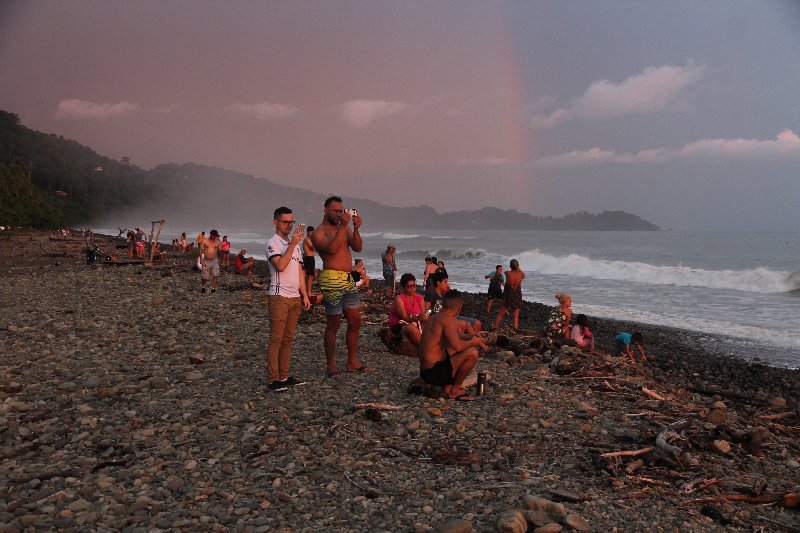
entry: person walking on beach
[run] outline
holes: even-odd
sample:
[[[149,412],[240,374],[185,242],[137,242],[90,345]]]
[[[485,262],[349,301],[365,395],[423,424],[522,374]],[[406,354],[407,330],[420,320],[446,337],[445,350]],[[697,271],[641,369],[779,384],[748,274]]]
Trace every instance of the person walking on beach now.
[[[525,277],[525,273],[520,269],[518,261],[515,259],[510,260],[510,270],[506,274],[506,281],[503,296],[503,302],[496,318],[492,329],[496,329],[508,311],[512,311],[513,317],[513,330],[519,330],[519,315],[523,302],[521,291],[521,286],[522,282]]]
[[[365,372],[372,371],[360,363],[357,354],[361,322],[360,302],[356,285],[351,274],[353,261],[350,251],[362,252],[363,243],[359,230],[363,221],[357,214],[352,215],[344,210],[341,197],[331,196],[324,203],[324,219],[312,235],[312,241],[323,262],[323,269],[319,277],[318,283],[323,295],[327,321],[324,337],[324,346],[326,358],[326,372],[329,377],[340,376],[335,359],[336,339],[343,313],[347,320],[346,342],[348,354],[346,368],[347,372]],[[353,225],[352,230],[347,226],[352,219]]]
[[[283,391],[290,387],[306,383],[289,375],[291,351],[296,328],[301,312],[301,306],[307,310],[311,307],[302,270],[302,253],[299,244],[304,237],[302,228],[298,228],[289,236],[295,221],[291,209],[281,206],[274,211],[273,224],[276,228],[274,236],[267,243],[266,252],[270,273],[270,281],[268,294],[270,331],[267,354],[268,388],[272,391]]]
[[[218,256],[220,247],[219,234],[214,228],[210,233],[209,239],[204,239],[200,247],[200,258],[202,267],[201,284],[201,292],[206,293],[206,282],[210,276],[211,282],[211,291],[213,294],[216,290],[218,277],[220,273]]]
[[[485,279],[490,279],[487,296],[487,316],[491,311],[492,305],[495,300],[501,301],[503,297],[503,288],[505,284],[505,275],[503,272],[503,266],[498,264],[496,267],[495,271],[487,273]]]
[[[230,243],[226,234],[222,239],[220,247],[221,265],[223,267],[230,267]]]
[[[459,401],[474,401],[474,397],[469,396],[463,388],[463,383],[476,363],[479,356],[478,349],[489,350],[483,338],[476,336],[465,339],[459,332],[458,318],[463,302],[463,296],[456,290],[449,290],[443,297],[442,311],[432,316],[423,329],[419,345],[420,376],[426,383],[443,387],[447,398]]]
[[[383,276],[385,283],[385,290],[387,295],[393,295],[395,291],[396,273],[397,269],[394,256],[396,250],[393,245],[388,244],[386,251],[381,255]]]
[[[306,230],[306,236],[302,243],[303,257],[303,269],[305,277],[305,283],[308,294],[311,295],[313,292],[312,288],[316,270],[315,259],[316,250],[312,241],[312,236],[315,228],[312,226],[308,226]]]

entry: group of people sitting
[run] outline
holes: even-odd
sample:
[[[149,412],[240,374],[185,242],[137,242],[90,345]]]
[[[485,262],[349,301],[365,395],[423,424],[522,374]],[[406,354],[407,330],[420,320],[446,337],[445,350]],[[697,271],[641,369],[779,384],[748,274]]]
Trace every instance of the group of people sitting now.
[[[417,293],[416,277],[410,273],[403,274],[400,279],[399,293],[392,301],[389,311],[388,328],[380,332],[384,343],[395,352],[419,358],[421,378],[428,384],[442,386],[448,398],[464,401],[473,400],[462,387],[464,380],[473,367],[479,355],[478,348],[489,350],[489,336],[478,319],[461,315],[464,295],[450,288],[447,270],[438,266],[429,274],[427,266],[437,264],[430,258],[426,258],[425,282],[428,286],[424,296]],[[587,352],[595,351],[595,338],[589,329],[587,316],[579,313],[572,322],[572,297],[566,293],[557,293],[556,298],[560,304],[552,310],[543,328],[545,339],[553,344],[576,346]],[[504,275],[502,265],[497,265],[495,271],[486,275],[490,280],[487,303],[487,315],[496,299],[502,303],[492,329],[496,329],[508,311],[512,312],[514,330],[519,331],[519,314],[522,304],[521,283],[525,276],[516,260],[511,260],[511,270]],[[615,338],[618,354],[626,355],[635,361],[634,347],[638,349],[639,359],[646,360],[642,334],[622,332]]]

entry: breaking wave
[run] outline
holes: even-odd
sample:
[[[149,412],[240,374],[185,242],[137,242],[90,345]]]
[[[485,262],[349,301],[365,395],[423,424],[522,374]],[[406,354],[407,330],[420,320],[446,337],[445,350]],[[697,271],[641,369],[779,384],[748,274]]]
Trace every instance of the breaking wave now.
[[[558,257],[545,254],[538,250],[530,250],[517,256],[523,270],[551,275],[565,275],[601,279],[633,282],[647,284],[692,287],[702,287],[760,293],[782,293],[800,290],[800,274],[773,270],[763,267],[740,271],[728,270],[715,271],[681,266],[659,266],[638,262],[614,261],[592,259],[574,254]]]
[[[448,248],[431,250],[429,249],[421,249],[404,251],[399,253],[399,255],[423,258],[428,255],[438,257],[436,258],[443,261],[452,260],[469,260],[483,258],[491,253],[482,248],[458,248],[454,249]]]

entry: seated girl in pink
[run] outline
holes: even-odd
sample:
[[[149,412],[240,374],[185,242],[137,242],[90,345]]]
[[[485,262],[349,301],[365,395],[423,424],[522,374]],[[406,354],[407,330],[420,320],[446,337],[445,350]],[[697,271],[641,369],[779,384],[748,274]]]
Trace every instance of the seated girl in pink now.
[[[586,316],[582,314],[576,315],[576,323],[572,328],[570,336],[582,350],[591,352],[594,351],[595,345],[594,339],[592,334],[588,328],[588,320]]]

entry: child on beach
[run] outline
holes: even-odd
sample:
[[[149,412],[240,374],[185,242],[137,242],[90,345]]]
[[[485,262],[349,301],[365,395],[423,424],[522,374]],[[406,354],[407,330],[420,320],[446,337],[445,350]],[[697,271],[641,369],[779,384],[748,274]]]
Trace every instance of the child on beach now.
[[[622,355],[624,354],[631,358],[632,361],[636,361],[633,350],[633,345],[636,345],[641,355],[640,360],[642,361],[646,361],[646,356],[643,345],[643,335],[639,332],[634,332],[633,334],[625,332],[621,332],[615,339],[617,350],[617,355]]]
[[[588,318],[582,314],[576,315],[576,323],[572,328],[570,338],[575,341],[576,345],[585,351],[594,352],[595,344],[593,336],[588,327]]]

